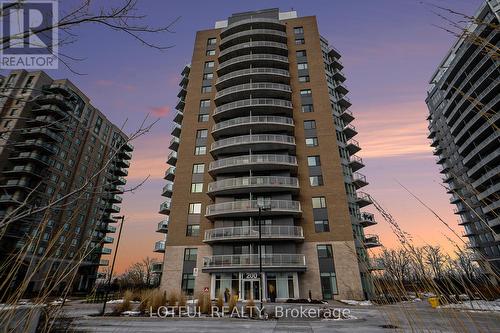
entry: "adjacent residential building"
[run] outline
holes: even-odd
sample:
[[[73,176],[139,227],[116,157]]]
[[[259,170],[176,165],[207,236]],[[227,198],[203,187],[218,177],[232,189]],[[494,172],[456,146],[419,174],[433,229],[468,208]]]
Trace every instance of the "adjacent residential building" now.
[[[114,239],[106,234],[115,232],[113,214],[119,213],[123,193],[133,148],[125,134],[90,103],[89,98],[68,80],[54,80],[43,71],[29,72],[22,70],[13,70],[5,77],[0,85],[0,259],[2,263],[1,280],[8,279],[13,290],[30,275],[27,293],[51,290],[57,291],[67,286],[74,291],[87,291],[93,286],[99,267],[108,264],[108,259],[101,259],[101,254],[110,254],[112,250],[105,245],[113,243]],[[77,266],[76,276],[69,274],[67,279],[55,281],[57,276],[63,276],[67,269]]]
[[[371,293],[370,266],[366,249],[380,245],[377,235],[365,235],[364,228],[376,224],[373,215],[359,210],[372,203],[370,196],[358,190],[368,184],[364,175],[358,172],[364,165],[363,160],[355,154],[362,149],[354,138],[357,133],[353,121],[339,52],[320,36],[315,16],[297,17],[296,12],[280,12],[277,8],[231,15],[228,20],[216,22],[215,29],[197,31],[191,65],[183,69],[176,115],[174,121],[165,178],[168,182],[162,191],[167,200],[161,204],[160,213],[168,216],[157,228],[167,236],[155,244],[155,251],[165,253],[161,288],[169,293],[182,291],[190,295],[209,290],[212,299],[228,291],[242,300],[261,300],[259,266],[263,269],[262,298],[270,301],[311,297],[317,299],[349,298],[361,299]]]
[[[500,33],[494,27],[499,25],[499,16],[500,2],[496,0],[484,2],[475,15],[477,24],[469,26],[465,34],[466,38],[459,38],[439,66],[431,79],[426,102],[430,112],[428,119],[431,143],[443,176],[443,181],[451,197],[450,202],[456,205],[455,212],[461,219],[457,222],[464,227],[463,236],[468,238],[468,245],[478,253],[476,257],[484,269],[493,276],[500,274],[500,142],[498,127],[500,123],[500,88],[498,52]]]

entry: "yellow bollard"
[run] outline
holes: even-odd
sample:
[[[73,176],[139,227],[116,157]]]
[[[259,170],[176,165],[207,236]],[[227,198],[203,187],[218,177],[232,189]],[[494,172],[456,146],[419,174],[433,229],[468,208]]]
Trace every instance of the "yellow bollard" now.
[[[428,301],[430,304],[432,308],[436,308],[439,304],[439,298],[437,297],[430,297],[429,296]]]

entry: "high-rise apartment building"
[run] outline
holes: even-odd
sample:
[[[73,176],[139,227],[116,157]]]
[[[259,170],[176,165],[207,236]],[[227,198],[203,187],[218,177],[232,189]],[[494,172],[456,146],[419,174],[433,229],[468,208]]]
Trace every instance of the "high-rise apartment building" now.
[[[29,276],[28,293],[43,290],[60,290],[66,286],[70,287],[75,291],[87,291],[93,286],[99,265],[107,265],[108,259],[100,259],[101,255],[112,253],[105,245],[113,242],[113,238],[106,234],[115,232],[113,214],[121,211],[119,207],[133,148],[125,134],[99,111],[90,104],[89,98],[68,80],[54,80],[42,71],[32,72],[14,70],[4,77],[0,86],[0,168],[1,172],[0,183],[0,243],[1,280],[9,279],[12,290]],[[61,276],[71,267],[77,267],[76,276],[68,273],[68,278],[54,286],[54,277]],[[23,212],[30,212],[25,217],[11,219]]]
[[[500,125],[500,87],[498,54],[499,32],[495,27],[499,24],[500,1],[495,0],[484,2],[475,15],[477,23],[468,27],[464,38],[458,39],[444,59],[431,79],[426,102],[430,112],[428,119],[431,143],[438,164],[442,166],[441,172],[444,176],[443,180],[451,196],[450,203],[456,204],[455,213],[460,216],[459,224],[465,228],[464,236],[469,240],[468,245],[480,254],[477,258],[486,272],[500,274],[500,142],[498,126]]]
[[[169,181],[162,191],[167,200],[161,204],[160,213],[168,215],[167,219],[159,224],[158,231],[166,234],[166,238],[155,245],[155,251],[165,253],[161,288],[169,292],[184,292],[191,295],[208,289],[212,298],[229,291],[243,300],[260,299],[260,285],[259,266],[263,269],[262,295],[266,300],[313,297],[317,299],[348,298],[362,298],[370,292],[370,265],[365,248],[380,246],[377,235],[364,235],[363,228],[376,223],[372,214],[360,212],[360,208],[372,204],[369,195],[356,191],[367,184],[365,177],[357,171],[364,166],[362,159],[354,154],[361,149],[353,137],[358,133],[352,123],[354,116],[350,111],[340,55],[319,33],[315,16],[297,17],[296,13],[271,9],[231,15],[228,20],[217,22],[214,29],[197,32],[191,65],[184,67],[172,134],[165,178]]]

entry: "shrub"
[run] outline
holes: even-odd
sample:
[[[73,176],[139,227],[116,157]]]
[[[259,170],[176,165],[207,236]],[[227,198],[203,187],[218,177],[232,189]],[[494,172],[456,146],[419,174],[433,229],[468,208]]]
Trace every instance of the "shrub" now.
[[[165,306],[167,303],[166,293],[158,289],[154,289],[154,290],[150,292],[149,306],[150,306],[152,312],[157,312],[158,310],[161,306]]]
[[[198,303],[199,311],[204,314],[208,314],[210,310],[210,307],[211,303],[209,297],[210,296],[205,293],[200,293],[198,296]]]
[[[140,294],[140,303],[138,308],[138,312],[139,311],[142,313],[146,312],[149,308],[151,301],[153,291],[149,290],[142,290]]]
[[[131,302],[133,298],[133,292],[129,290],[126,290],[124,294],[122,303],[118,303],[114,308],[114,312],[117,313],[121,313],[126,311],[130,311],[132,309],[132,305]]]
[[[168,301],[168,305],[170,306],[174,306],[178,305],[179,297],[177,293],[175,292],[171,292],[173,293],[169,294]]]
[[[248,300],[245,306],[245,312],[249,317],[253,317],[257,315],[256,307],[253,298],[250,298],[250,300]]]
[[[232,313],[237,304],[238,299],[238,295],[231,295],[229,300],[228,309],[229,313]]]
[[[222,310],[224,305],[224,301],[221,293],[219,293],[218,296],[216,303],[216,305],[221,312]]]

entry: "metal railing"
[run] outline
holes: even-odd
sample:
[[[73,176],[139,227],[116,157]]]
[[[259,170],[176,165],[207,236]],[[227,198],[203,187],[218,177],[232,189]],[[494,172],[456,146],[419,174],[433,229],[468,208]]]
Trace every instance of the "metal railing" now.
[[[239,50],[244,48],[261,47],[265,47],[276,48],[284,50],[288,50],[287,44],[285,43],[280,42],[264,41],[251,41],[249,42],[245,42],[229,47],[225,49],[219,53],[219,57],[222,57],[236,50]]]
[[[229,146],[244,144],[255,143],[276,143],[295,144],[295,137],[286,135],[264,134],[259,134],[255,135],[248,135],[232,137],[216,141],[211,144],[211,150],[215,150],[221,148]]]
[[[166,241],[163,240],[155,242],[154,248],[154,252],[164,252],[165,250],[165,242]]]
[[[258,212],[259,208],[259,200],[242,200],[240,201],[236,201],[213,204],[206,207],[206,215],[209,216],[223,214],[243,212]],[[268,212],[276,211],[296,213],[301,213],[301,207],[299,201],[286,200],[268,200],[267,205],[270,209]]]
[[[171,202],[170,201],[167,201],[163,202],[160,206],[160,211],[163,211],[170,210],[171,206]]]
[[[203,258],[203,268],[220,268],[243,267],[259,267],[259,254],[243,254],[241,255],[222,255],[208,256]],[[262,254],[262,266],[267,267],[299,267],[304,268],[306,265],[305,255],[301,254]]]
[[[175,167],[169,167],[165,172],[165,176],[164,176],[165,178],[169,176],[170,175],[176,176],[175,175]]]
[[[256,176],[254,177],[244,177],[224,179],[219,181],[212,182],[208,184],[208,192],[213,192],[237,188],[254,187],[282,187],[299,188],[298,178],[292,177],[270,176]]]
[[[243,226],[241,227],[232,227],[218,228],[205,231],[204,240],[205,242],[221,240],[248,239],[255,239],[259,238],[259,226]],[[298,226],[265,225],[261,227],[261,232],[262,238],[269,239],[304,239],[303,228]]]
[[[273,35],[286,38],[287,36],[285,32],[279,30],[269,29],[249,29],[251,30],[246,30],[236,33],[227,36],[221,39],[220,44],[221,45],[233,39],[239,38],[239,37],[258,34],[262,34]]]
[[[261,155],[251,155],[239,156],[221,159],[211,162],[209,166],[209,171],[221,168],[241,165],[258,164],[277,164],[284,165],[297,166],[297,160],[295,156],[283,155],[273,155],[263,154]]]
[[[228,25],[228,26],[221,31],[221,35],[224,34],[231,29],[238,26],[251,23],[271,23],[278,24],[284,27],[283,23],[277,19],[269,18],[255,18],[253,17],[251,18],[237,21]]]
[[[278,55],[270,54],[252,54],[250,55],[245,55],[236,57],[225,61],[219,64],[219,66],[218,70],[220,70],[232,64],[242,62],[254,60],[272,60],[279,61],[284,63],[288,63],[289,62],[288,57]]]
[[[290,77],[290,75],[289,71],[283,69],[271,68],[267,68],[263,67],[265,68],[254,68],[238,70],[221,76],[217,78],[216,84],[218,84],[229,79],[240,76],[256,74],[262,74],[277,75],[281,76]]]
[[[234,86],[221,90],[216,93],[215,99],[225,96],[229,94],[242,91],[264,90],[277,90],[291,93],[291,89],[290,85],[283,84],[277,83],[245,83],[247,84],[242,84]]]
[[[212,127],[212,132],[223,129],[231,127],[240,125],[259,124],[278,124],[294,126],[293,118],[288,117],[274,116],[248,116],[246,117],[240,117],[231,119],[217,123]]]

